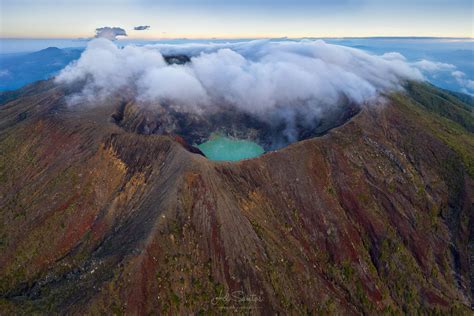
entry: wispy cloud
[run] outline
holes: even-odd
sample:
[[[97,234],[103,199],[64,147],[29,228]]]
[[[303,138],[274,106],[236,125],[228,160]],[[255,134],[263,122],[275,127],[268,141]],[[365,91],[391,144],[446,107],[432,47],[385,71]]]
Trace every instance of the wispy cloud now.
[[[135,30],[139,31],[146,30],[150,29],[150,26],[146,25],[141,25],[143,26],[138,26],[134,27],[134,31]]]
[[[435,62],[423,59],[423,60],[412,63],[413,66],[426,72],[431,72],[431,73],[443,71],[452,71],[456,69],[456,66],[447,63]]]
[[[451,74],[453,77],[458,83],[462,88],[463,92],[473,95],[474,93],[474,80],[470,80],[466,75],[465,73],[457,70],[457,71],[452,72]]]

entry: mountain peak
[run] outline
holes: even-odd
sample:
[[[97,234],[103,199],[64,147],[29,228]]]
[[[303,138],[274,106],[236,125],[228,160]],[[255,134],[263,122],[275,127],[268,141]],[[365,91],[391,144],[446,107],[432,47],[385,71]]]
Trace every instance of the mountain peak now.
[[[33,55],[45,55],[58,54],[62,52],[62,50],[60,48],[56,47],[50,47],[43,49],[39,51],[30,54]]]
[[[124,106],[123,100],[111,98],[96,108],[70,108],[66,106],[64,87],[44,82],[18,92],[15,99],[7,98],[0,115],[0,180],[0,220],[1,224],[0,281],[1,308],[7,313],[51,312],[86,313],[113,308],[129,314],[140,314],[155,310],[163,313],[188,314],[200,311],[218,312],[224,309],[256,309],[272,313],[312,313],[377,314],[389,311],[404,313],[458,312],[469,313],[473,290],[468,245],[472,240],[474,189],[474,143],[469,119],[460,117],[468,104],[432,86],[414,83],[404,92],[392,94],[384,107],[366,107],[343,124],[330,130],[322,137],[313,137],[259,157],[235,163],[209,161],[199,152],[194,153],[182,138],[163,134],[139,133],[133,128],[143,121],[134,107]],[[246,298],[226,301],[226,295]]]

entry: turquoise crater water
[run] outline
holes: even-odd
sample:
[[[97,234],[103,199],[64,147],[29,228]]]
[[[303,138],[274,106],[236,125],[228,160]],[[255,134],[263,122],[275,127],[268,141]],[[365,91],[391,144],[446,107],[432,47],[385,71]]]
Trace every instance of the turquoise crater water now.
[[[205,155],[208,159],[218,161],[237,161],[257,157],[261,155],[265,152],[263,148],[254,142],[247,140],[242,140],[224,137],[222,136],[215,136],[207,141],[197,146]]]

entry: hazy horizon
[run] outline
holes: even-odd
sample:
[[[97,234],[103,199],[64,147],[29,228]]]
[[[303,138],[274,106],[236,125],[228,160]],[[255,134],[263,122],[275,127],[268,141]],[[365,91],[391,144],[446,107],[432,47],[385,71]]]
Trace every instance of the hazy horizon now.
[[[262,0],[232,0],[221,2],[214,0],[197,1],[193,0],[162,1],[139,0],[102,0],[98,1],[86,0],[66,0],[59,4],[52,0],[2,0],[0,38],[86,38],[95,36],[94,29],[113,26],[122,29],[129,39],[189,38],[264,38],[285,37],[294,38],[313,37],[322,38],[345,37],[378,37],[398,36],[473,38],[473,5],[471,0],[458,0],[454,1],[442,0],[400,0],[396,2],[383,2],[372,0],[343,0],[323,1],[296,0],[291,2]]]
[[[284,39],[291,40],[316,39],[331,40],[374,40],[399,41],[407,41],[408,43],[421,40],[427,41],[453,43],[474,44],[474,38],[452,37],[395,36],[367,36],[365,37],[272,37],[224,38],[159,38],[155,39],[129,38],[116,38],[116,42],[124,45],[137,44],[144,44],[158,42],[168,42],[173,43],[181,41],[209,41],[222,42],[229,41],[233,42],[238,41],[261,40],[280,40]],[[0,37],[0,54],[11,53],[31,52],[49,47],[68,48],[82,48],[86,46],[88,42],[95,37],[85,38],[6,38]],[[474,46],[469,48],[474,49]]]
[[[389,53],[399,53],[412,63],[420,63],[429,72],[425,74],[428,80],[437,86],[452,90],[473,94],[474,65],[472,65],[472,57],[474,53],[474,44],[473,40],[446,38],[419,38],[409,37],[387,38],[374,37],[370,38],[324,38],[324,42],[356,48],[378,56]],[[89,40],[51,39],[0,39],[0,61],[3,65],[0,69],[4,83],[0,90],[14,89],[34,80],[44,79],[54,74],[70,62],[78,58],[80,54],[90,42]],[[240,43],[252,41],[252,39],[203,39],[143,40],[121,39],[114,41],[117,46],[124,47],[131,45],[139,46],[152,45],[184,45],[213,44]],[[46,63],[41,59],[36,66],[43,67],[47,64],[52,65],[36,75],[23,77],[37,68],[30,61],[37,59],[33,55],[29,57],[29,53],[37,52],[49,47],[57,47],[63,49],[76,49],[75,53],[66,54],[58,60],[52,60]],[[283,41],[294,42],[303,41],[300,39],[278,38],[274,39],[267,39],[268,42],[279,42]],[[7,56],[23,58],[23,62],[16,59],[12,59]],[[20,67],[24,64],[26,69]],[[50,53],[55,55],[54,51]]]

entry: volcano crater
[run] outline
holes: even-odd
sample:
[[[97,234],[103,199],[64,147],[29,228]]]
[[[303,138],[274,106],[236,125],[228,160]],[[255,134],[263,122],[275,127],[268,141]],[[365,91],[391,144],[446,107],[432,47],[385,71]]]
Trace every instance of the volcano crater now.
[[[291,120],[286,117],[276,117],[269,115],[265,117],[250,114],[230,105],[216,107],[211,110],[199,111],[192,111],[184,110],[178,106],[164,103],[149,105],[140,104],[133,100],[122,101],[111,116],[114,123],[129,132],[148,135],[154,134],[161,135],[169,135],[180,138],[181,143],[185,142],[187,149],[193,152],[202,152],[196,148],[217,137],[221,137],[235,141],[246,141],[255,143],[265,151],[277,150],[295,142],[326,134],[328,131],[345,123],[360,111],[361,106],[347,100],[331,107],[326,107],[321,115],[309,119],[302,114],[296,113],[291,115]]]

